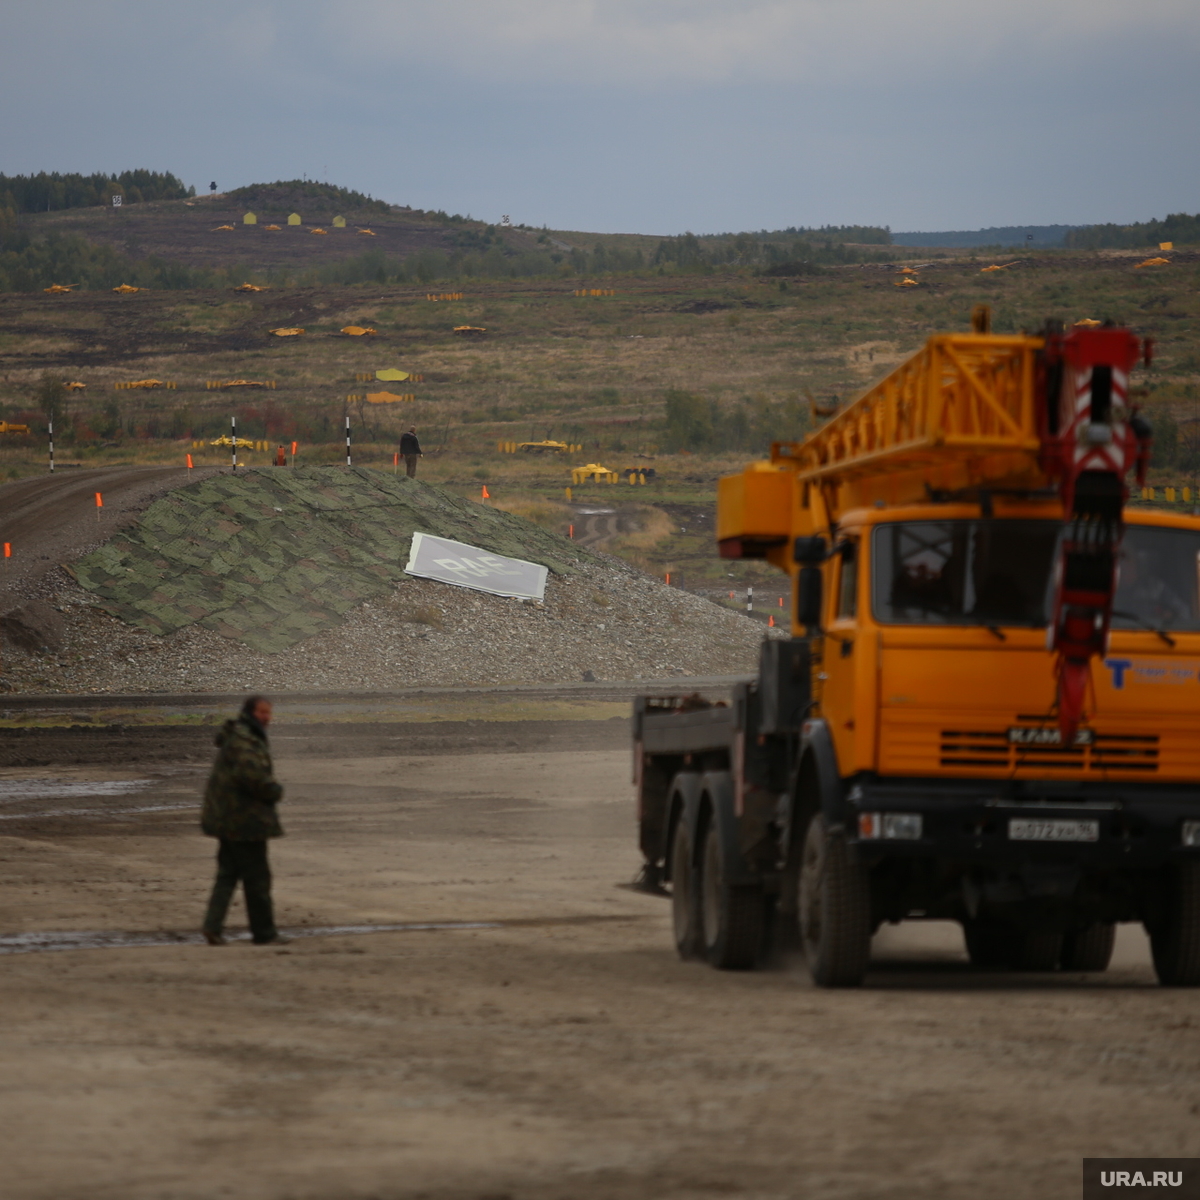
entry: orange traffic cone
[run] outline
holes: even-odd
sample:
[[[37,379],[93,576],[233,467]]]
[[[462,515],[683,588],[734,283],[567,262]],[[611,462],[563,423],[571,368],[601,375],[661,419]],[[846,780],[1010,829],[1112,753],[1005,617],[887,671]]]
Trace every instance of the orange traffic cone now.
[[[775,620],[773,616],[769,616],[768,626],[772,628],[775,626]]]
[[[490,495],[486,486],[487,485],[483,485],[481,499],[486,499],[490,498]]]

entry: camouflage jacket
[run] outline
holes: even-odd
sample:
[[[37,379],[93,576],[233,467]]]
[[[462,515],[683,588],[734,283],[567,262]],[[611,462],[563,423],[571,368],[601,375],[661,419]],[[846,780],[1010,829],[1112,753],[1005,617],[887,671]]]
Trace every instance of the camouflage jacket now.
[[[201,815],[201,828],[206,835],[234,841],[257,841],[283,835],[275,806],[282,796],[282,786],[273,779],[271,759],[265,734],[257,724],[244,716],[227,721],[214,739],[219,751],[207,784]]]

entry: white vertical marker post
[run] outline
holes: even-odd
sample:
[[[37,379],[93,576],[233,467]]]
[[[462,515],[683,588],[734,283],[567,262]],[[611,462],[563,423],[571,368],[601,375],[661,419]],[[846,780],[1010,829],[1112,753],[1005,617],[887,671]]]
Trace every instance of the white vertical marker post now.
[[[351,452],[351,426],[349,417],[347,414],[345,421],[346,451],[346,464],[348,468],[352,465]]]
[[[747,586],[746,611],[748,616],[753,614],[753,586]]]
[[[54,473],[54,450],[53,427],[53,421],[51,417],[48,420],[49,442],[49,469],[50,473]]]
[[[236,421],[236,416],[231,416],[231,443],[232,465],[232,469],[236,474],[237,466],[237,444]]]

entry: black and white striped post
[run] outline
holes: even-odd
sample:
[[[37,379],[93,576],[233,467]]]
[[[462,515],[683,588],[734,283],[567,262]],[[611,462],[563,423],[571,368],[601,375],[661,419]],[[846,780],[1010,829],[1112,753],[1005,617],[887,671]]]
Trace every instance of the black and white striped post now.
[[[54,457],[53,418],[48,418],[49,444],[49,470],[52,474],[55,468]]]
[[[747,586],[746,599],[746,611],[748,616],[752,616],[753,610],[753,586]]]
[[[347,467],[351,467],[352,463],[351,454],[351,428],[350,417],[347,415],[345,419],[346,453],[346,463]]]
[[[232,469],[236,474],[237,466],[237,445],[236,416],[231,416],[231,445]]]

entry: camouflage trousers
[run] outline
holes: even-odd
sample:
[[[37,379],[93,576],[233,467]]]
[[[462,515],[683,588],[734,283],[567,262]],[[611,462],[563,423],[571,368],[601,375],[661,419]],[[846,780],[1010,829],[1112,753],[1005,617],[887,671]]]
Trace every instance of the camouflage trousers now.
[[[221,838],[217,858],[217,873],[203,926],[204,932],[221,935],[227,913],[238,883],[242,882],[251,934],[255,942],[268,942],[277,935],[274,919],[271,892],[272,879],[268,859],[266,841],[233,841]]]

